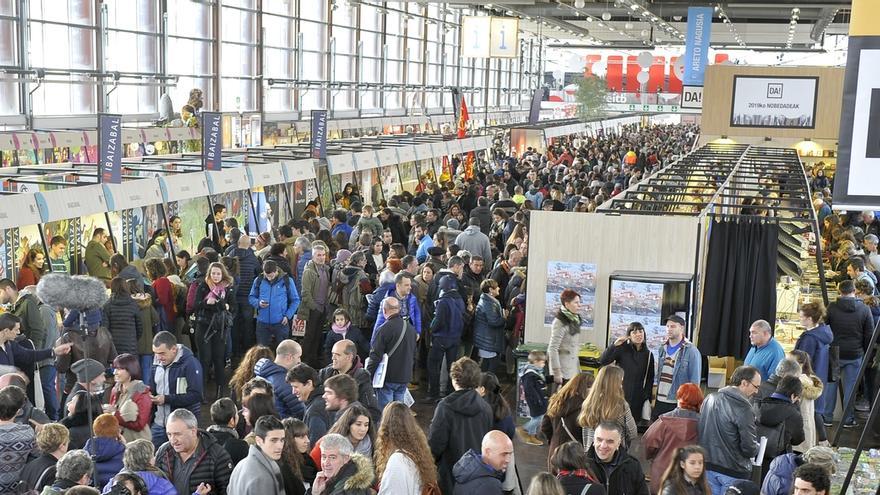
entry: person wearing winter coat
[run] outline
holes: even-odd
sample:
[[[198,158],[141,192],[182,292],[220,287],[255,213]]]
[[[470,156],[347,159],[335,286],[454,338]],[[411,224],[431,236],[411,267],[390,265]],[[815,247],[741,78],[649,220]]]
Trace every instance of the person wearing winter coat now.
[[[375,376],[384,355],[388,354],[388,361],[385,370],[384,387],[375,389],[380,411],[390,402],[395,401],[404,402],[408,384],[412,381],[418,335],[410,323],[400,316],[400,302],[395,298],[387,298],[382,305],[382,310],[386,320],[376,331],[370,353],[369,362],[366,369],[371,376]]]
[[[647,346],[645,329],[640,322],[633,322],[628,326],[626,335],[620,337],[610,346],[605,349],[600,358],[600,365],[615,363],[625,371],[623,383],[625,397],[634,418],[649,419],[642,416],[645,401],[651,402],[655,367],[653,354]]]
[[[113,415],[104,413],[94,419],[93,426],[94,436],[86,442],[84,448],[92,457],[95,463],[97,475],[95,482],[97,486],[105,486],[123,467],[123,456],[125,449],[125,444],[121,440],[119,423]]]
[[[816,423],[816,416],[815,401],[821,396],[823,389],[823,383],[813,372],[808,356],[804,351],[792,350],[788,356],[795,359],[801,366],[802,372],[799,377],[802,387],[802,392],[800,396],[799,407],[804,426],[804,441],[793,446],[793,450],[802,453],[814,446],[821,440],[825,440],[824,425]]]
[[[488,198],[482,197],[477,199],[477,205],[470,213],[470,219],[477,219],[479,223],[480,231],[484,234],[488,236],[490,232],[492,223],[492,214],[488,202]]]
[[[385,322],[385,315],[380,310],[382,301],[388,297],[396,297],[400,303],[400,316],[409,322],[414,328],[419,335],[422,328],[421,310],[419,303],[415,295],[412,290],[413,276],[407,272],[401,271],[394,276],[394,285],[389,287],[387,292],[376,291],[371,298],[367,313],[369,318],[375,314],[375,323],[373,327],[370,345],[374,345],[375,337],[377,329]]]
[[[330,364],[318,371],[319,378],[318,383],[323,384],[332,376],[340,374],[347,374],[356,382],[358,389],[358,395],[357,400],[370,411],[370,415],[374,424],[379,424],[381,417],[381,410],[379,409],[375,390],[372,386],[372,376],[363,368],[363,364],[357,354],[357,346],[351,340],[341,340],[334,345],[331,352],[335,355]]]
[[[290,276],[280,271],[274,261],[268,260],[263,263],[262,274],[254,279],[248,298],[251,307],[256,310],[256,340],[258,345],[269,346],[276,345],[290,336],[290,324],[300,304],[300,297]]]
[[[704,398],[701,389],[697,385],[688,383],[681,386],[677,393],[678,407],[672,411],[661,415],[647,430],[642,439],[646,459],[652,461],[650,489],[652,493],[659,493],[661,479],[679,447],[695,444],[698,438],[699,411]]]
[[[121,429],[121,433],[126,442],[141,438],[146,439],[151,439],[150,427],[150,418],[152,411],[152,402],[150,396],[150,388],[141,381],[141,369],[136,356],[129,354],[121,354],[113,361],[114,377],[116,383],[111,390],[109,406],[107,410],[112,413],[117,420]]]
[[[254,308],[249,304],[249,295],[255,280],[260,273],[261,262],[256,256],[250,244],[251,240],[250,236],[242,235],[237,245],[230,255],[237,258],[239,263],[239,282],[236,288],[235,297],[238,309],[235,316],[235,322],[233,336],[233,362],[237,363],[243,354],[255,344]]]
[[[509,437],[496,429],[487,433],[481,441],[481,454],[472,449],[467,451],[453,467],[453,474],[455,481],[454,495],[469,495],[473,494],[488,495],[503,495],[502,483],[513,453],[513,444]]]
[[[599,483],[603,484],[608,495],[648,495],[648,487],[639,461],[629,454],[623,444],[623,430],[616,422],[601,422],[595,430],[594,441],[587,451],[587,468],[597,476]]]
[[[835,474],[837,463],[835,459],[835,453],[831,448],[822,446],[811,447],[805,454],[795,453],[790,453],[777,456],[770,464],[761,487],[761,495],[791,495],[794,476],[794,471],[803,464],[816,464],[826,469],[831,474]]]
[[[373,238],[377,238],[381,236],[384,229],[381,220],[373,215],[374,213],[372,205],[365,205],[362,210],[360,219],[357,224],[360,232],[365,233],[369,233]]]
[[[123,468],[121,473],[134,473],[144,481],[150,495],[177,495],[177,491],[173,485],[167,478],[164,473],[155,467],[155,448],[151,442],[147,440],[141,439],[126,443],[123,458]],[[112,477],[104,486],[102,493],[108,494],[113,485],[114,481]]]
[[[154,444],[160,445],[167,440],[165,433],[167,419],[173,410],[185,407],[195,415],[200,414],[203,391],[202,368],[190,349],[178,343],[174,335],[168,332],[158,332],[154,338],[152,345],[156,358],[150,373],[154,394],[151,398],[156,408],[151,429]]]
[[[345,308],[337,308],[333,314],[333,319],[330,328],[326,335],[323,350],[325,362],[330,362],[332,358],[331,354],[332,348],[336,343],[342,340],[350,340],[356,344],[358,351],[358,356],[365,360],[369,351],[369,343],[362,333],[361,327],[355,326],[351,320],[350,314]]]
[[[137,353],[142,373],[146,373],[152,368],[153,357],[151,345],[156,329],[159,324],[159,314],[156,308],[153,304],[153,298],[149,293],[143,292],[139,293],[132,291],[132,298],[137,305],[141,312],[142,332],[138,338],[137,345]],[[129,280],[129,289],[132,290],[134,283]],[[149,385],[148,381],[150,377],[144,376],[145,383]]]
[[[233,466],[228,453],[211,435],[198,429],[198,422],[196,416],[186,409],[177,409],[169,415],[166,427],[168,438],[175,438],[175,443],[166,442],[156,451],[156,466],[165,474],[175,487],[178,493],[191,494],[202,488],[210,488],[211,495],[226,495],[230,476]],[[192,464],[187,463],[192,460]]]
[[[121,354],[138,355],[138,339],[143,333],[143,325],[140,308],[136,302],[132,299],[127,282],[117,276],[110,283],[111,296],[109,300],[104,306],[102,324],[110,333],[117,351]]]
[[[481,360],[481,371],[493,371],[500,357],[505,352],[505,327],[506,323],[505,312],[497,298],[501,290],[496,281],[488,279],[483,281],[480,287],[482,293],[476,307],[474,321],[474,346],[478,349]]]
[[[295,340],[287,339],[280,342],[276,348],[276,353],[274,361],[267,358],[260,359],[254,366],[254,372],[255,376],[263,378],[273,385],[276,409],[281,419],[292,417],[302,419],[305,409],[303,403],[294,395],[290,386],[286,380],[287,371],[301,363],[302,350],[300,346]]]
[[[572,289],[564,289],[560,295],[560,309],[552,323],[551,334],[547,350],[550,372],[556,384],[563,384],[563,382],[571,379],[580,372],[579,360],[581,325],[581,317],[579,313],[581,305],[580,295]]]
[[[829,360],[830,346],[834,339],[831,328],[823,322],[825,315],[824,305],[820,302],[811,302],[801,305],[799,313],[801,325],[806,329],[797,340],[794,349],[805,352],[809,357],[814,374],[822,381],[823,385],[829,383]],[[821,413],[824,412],[823,394],[815,402],[815,410]]]
[[[227,385],[225,374],[225,361],[226,343],[230,333],[230,325],[235,306],[233,279],[222,263],[216,262],[210,264],[204,281],[198,285],[195,295],[196,335],[198,342],[199,359],[201,363],[205,386],[207,386],[209,370],[213,364],[213,381],[217,388],[217,397],[223,396]]]
[[[771,459],[778,455],[792,451],[792,446],[802,443],[805,439],[804,428],[804,422],[797,404],[799,400],[803,390],[799,376],[786,376],[781,378],[775,392],[767,398],[758,400],[756,417],[759,429],[763,427],[775,430],[782,429],[781,436],[775,445],[768,443],[764,458],[764,464],[765,470],[769,465]],[[772,442],[771,437],[767,438]]]
[[[732,374],[729,385],[708,396],[703,402],[698,425],[699,444],[707,451],[706,465],[707,477],[713,495],[722,495],[727,487],[734,481],[751,479],[752,467],[752,458],[758,454],[758,441],[755,414],[749,399],[754,396],[761,384],[761,377],[756,368],[748,366],[739,366]]]
[[[481,372],[478,365],[471,359],[463,357],[453,363],[450,367],[450,380],[455,391],[440,401],[436,406],[428,434],[428,442],[438,467],[438,481],[442,493],[446,494],[453,493],[453,467],[467,451],[481,448],[482,437],[493,428],[494,419],[491,407],[479,394],[476,389],[481,384]]]
[[[281,458],[284,446],[285,432],[284,427],[279,419],[270,415],[260,417],[254,426],[255,444],[250,446],[248,456],[236,465],[231,474],[227,491],[231,494],[240,495],[284,495],[285,491],[281,472],[278,462]]]
[[[536,436],[547,409],[548,404],[545,387],[544,369],[546,364],[546,353],[542,351],[531,351],[528,356],[528,362],[520,374],[520,382],[528,407],[528,413],[531,419],[519,430],[520,434],[527,443],[538,445],[544,444]]]
[[[573,441],[581,444],[581,450],[583,450],[581,442],[583,432],[578,420],[582,405],[585,400],[594,381],[594,374],[581,372],[577,374],[549,398],[547,410],[541,425],[541,432],[549,442],[548,457],[548,468],[550,465],[551,459],[556,448],[565,443]]]
[[[314,483],[307,492],[307,495],[375,495],[373,488],[375,474],[370,459],[359,454],[354,453],[351,444],[347,438],[339,434],[328,434],[321,440],[322,454],[321,470],[317,475]]]
[[[439,281],[440,295],[435,302],[434,316],[430,322],[431,342],[427,359],[428,383],[428,401],[439,400],[440,394],[440,378],[442,363],[445,357],[447,363],[451,363],[458,359],[464,322],[465,305],[457,290],[454,276],[448,276]]]
[[[481,220],[478,218],[471,218],[468,223],[468,227],[460,234],[456,237],[455,242],[460,248],[473,254],[481,256],[483,260],[491,260],[493,259],[490,241],[488,236],[481,231]]]
[[[366,314],[367,307],[366,296],[372,292],[372,285],[370,281],[370,277],[365,270],[367,259],[364,252],[356,252],[348,259],[348,264],[335,270],[332,277],[330,296],[330,302],[336,306],[345,310],[350,318],[351,324],[361,330],[367,329],[369,324]]]

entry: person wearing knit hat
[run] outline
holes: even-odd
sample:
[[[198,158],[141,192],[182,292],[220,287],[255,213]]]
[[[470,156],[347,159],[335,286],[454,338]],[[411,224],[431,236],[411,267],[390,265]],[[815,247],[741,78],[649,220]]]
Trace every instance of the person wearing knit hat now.
[[[352,254],[349,250],[345,249],[341,249],[336,253],[336,257],[334,261],[334,265],[345,265],[348,261]]]
[[[83,394],[87,391],[94,395],[99,394],[103,392],[106,379],[104,366],[99,362],[93,359],[88,358],[78,360],[71,365],[70,369],[76,377],[76,382],[67,398],[65,405],[65,410],[76,395]]]

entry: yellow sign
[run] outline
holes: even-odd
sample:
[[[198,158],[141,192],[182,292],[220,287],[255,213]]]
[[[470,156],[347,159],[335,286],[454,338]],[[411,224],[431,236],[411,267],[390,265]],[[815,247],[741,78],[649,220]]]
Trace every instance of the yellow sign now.
[[[519,20],[515,18],[480,16],[465,16],[462,21],[461,36],[462,57],[475,58],[516,58],[519,54]]]
[[[877,19],[880,18],[880,3],[876,0],[853,0],[852,5],[849,34],[851,36],[867,36],[880,35],[880,24],[877,23]]]

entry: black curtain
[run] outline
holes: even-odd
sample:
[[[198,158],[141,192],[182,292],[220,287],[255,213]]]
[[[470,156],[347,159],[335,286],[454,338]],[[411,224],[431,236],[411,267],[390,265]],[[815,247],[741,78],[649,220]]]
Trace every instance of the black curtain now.
[[[704,356],[733,356],[740,359],[744,358],[749,348],[748,330],[752,322],[762,318],[774,326],[776,311],[776,284],[779,225],[772,219],[753,217],[735,217],[713,221],[710,232],[698,347]]]

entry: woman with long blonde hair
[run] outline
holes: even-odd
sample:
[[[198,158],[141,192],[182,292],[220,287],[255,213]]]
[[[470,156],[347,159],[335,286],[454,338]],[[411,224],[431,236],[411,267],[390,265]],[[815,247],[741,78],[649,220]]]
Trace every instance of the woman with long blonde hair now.
[[[603,421],[609,421],[618,423],[625,433],[625,444],[630,445],[637,435],[637,426],[626,402],[623,387],[623,381],[624,373],[623,369],[615,365],[607,365],[600,369],[594,383],[582,405],[578,421],[583,430],[582,438],[585,450],[589,449],[593,442],[595,428]]]
[[[417,494],[426,492],[423,487],[432,486],[436,488],[435,493],[439,492],[436,467],[424,431],[416,422],[407,406],[400,402],[394,401],[385,406],[379,431],[374,456],[377,477],[380,481],[379,495],[392,494]]]
[[[255,365],[260,359],[267,358],[274,361],[274,352],[268,347],[258,345],[249,349],[243,357],[239,365],[236,369],[229,383],[233,399],[241,403],[246,399],[242,394],[242,389],[247,382],[256,376],[254,372]]]

